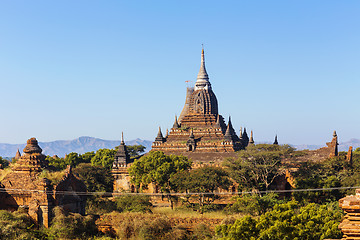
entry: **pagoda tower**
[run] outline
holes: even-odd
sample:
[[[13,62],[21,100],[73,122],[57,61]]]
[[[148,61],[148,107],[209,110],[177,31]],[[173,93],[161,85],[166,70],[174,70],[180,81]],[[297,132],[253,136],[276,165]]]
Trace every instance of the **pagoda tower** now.
[[[220,153],[233,152],[243,149],[248,145],[248,138],[243,140],[237,136],[231,122],[230,117],[227,125],[218,111],[218,102],[210,82],[205,66],[205,62],[204,49],[202,49],[201,58],[201,65],[194,88],[187,88],[185,104],[179,117],[175,117],[175,122],[165,138],[163,137],[160,127],[157,136],[152,146],[152,151],[162,151],[166,153],[187,153],[191,152],[198,153],[212,153],[216,152]],[[241,138],[243,133],[239,133]]]
[[[130,177],[128,171],[129,164],[133,163],[132,162],[126,147],[123,135],[123,132],[122,135],[121,142],[116,153],[114,157],[114,161],[112,166],[112,170],[111,172],[114,178],[114,183],[113,188],[114,192],[131,191],[135,191],[131,188],[130,181]]]

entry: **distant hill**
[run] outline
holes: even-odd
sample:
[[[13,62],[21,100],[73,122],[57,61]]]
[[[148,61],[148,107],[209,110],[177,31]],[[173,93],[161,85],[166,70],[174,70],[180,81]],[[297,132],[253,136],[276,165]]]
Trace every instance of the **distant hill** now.
[[[84,136],[73,140],[60,140],[49,142],[39,142],[40,147],[43,149],[43,154],[52,156],[55,155],[62,157],[71,152],[76,152],[80,154],[87,152],[94,151],[103,148],[107,148],[111,149],[119,145],[120,141],[105,140],[91,137]],[[26,144],[12,144],[0,143],[0,156],[5,157],[14,157],[17,149],[19,149],[21,153]],[[346,142],[339,143],[339,151],[348,151],[349,146],[353,146],[354,150],[360,146],[360,139],[353,138]],[[126,141],[126,145],[136,145],[140,144],[146,146],[146,152],[151,150],[152,141],[144,140],[138,138],[130,141]],[[299,150],[307,149],[312,150],[318,149],[326,145],[291,145]]]
[[[67,154],[71,152],[76,152],[82,154],[86,152],[95,151],[102,148],[107,148],[111,149],[114,148],[120,144],[120,141],[105,140],[97,138],[89,137],[85,136],[72,140],[60,140],[49,142],[39,142],[39,146],[43,149],[43,154],[52,156],[57,154],[59,157],[63,157]],[[19,149],[21,153],[24,148],[26,144],[12,144],[0,143],[0,156],[5,157],[14,157],[16,153],[17,149]],[[133,140],[124,142],[128,145],[136,145],[140,144],[146,146],[146,151],[150,151],[151,149],[152,142],[147,140],[138,139]]]
[[[338,147],[339,151],[348,151],[349,147],[352,146],[353,148],[353,150],[360,147],[360,139],[357,139],[353,138],[346,142],[341,142]],[[298,150],[302,150],[306,149],[313,150],[318,149],[322,147],[324,147],[327,145],[291,145],[294,147]]]

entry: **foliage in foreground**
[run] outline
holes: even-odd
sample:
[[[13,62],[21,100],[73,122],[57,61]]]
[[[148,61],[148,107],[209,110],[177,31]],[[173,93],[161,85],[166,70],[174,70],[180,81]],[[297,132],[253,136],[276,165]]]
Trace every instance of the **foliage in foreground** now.
[[[145,195],[135,196],[137,195],[125,195],[123,196],[117,197],[115,198],[116,206],[116,210],[120,212],[143,212],[143,213],[147,212],[151,212],[151,209],[152,205],[150,201],[150,197]]]
[[[138,212],[147,213],[145,212],[151,213],[152,205],[150,201],[150,197],[143,195],[123,195],[111,200],[105,197],[92,197],[88,198],[87,202],[86,211],[87,214],[100,215],[113,212],[113,211],[120,212]]]
[[[174,226],[170,219],[165,216],[163,216],[156,214],[123,213],[122,214],[114,212],[106,216],[111,217],[113,226],[117,226],[116,231],[116,237],[119,239],[127,239],[150,240],[156,239],[159,240],[165,240],[169,239],[176,240],[201,240],[212,239],[213,233],[206,224],[201,224],[195,225],[192,232],[180,226]]]
[[[247,240],[276,240],[280,239],[287,240],[316,240],[328,238],[340,238],[342,235],[338,227],[343,215],[336,202],[323,205],[312,203],[298,209],[298,202],[294,201],[290,201],[286,203],[275,205],[273,210],[265,213],[258,218],[254,218],[247,216],[237,220],[232,224],[225,224],[221,225],[216,228],[216,235],[218,239],[229,240],[234,240],[238,239]]]
[[[12,213],[8,211],[4,210],[0,210],[0,239],[38,239],[42,238],[44,236],[41,232],[37,230],[35,224],[28,215],[20,210]]]
[[[96,226],[94,217],[90,216],[83,216],[79,214],[75,213],[67,213],[63,211],[61,207],[55,207],[54,210],[55,217],[53,218],[52,223],[50,228],[46,230],[48,237],[48,239],[88,239],[99,234]]]
[[[268,193],[268,194],[261,196],[258,194],[251,194],[253,195],[246,194],[242,196],[240,196],[236,198],[236,202],[232,204],[230,204],[226,207],[225,212],[229,214],[237,213],[248,214],[254,216],[258,216],[264,214],[268,211],[272,210],[275,205],[283,202],[285,200],[278,200],[278,195],[274,193]]]

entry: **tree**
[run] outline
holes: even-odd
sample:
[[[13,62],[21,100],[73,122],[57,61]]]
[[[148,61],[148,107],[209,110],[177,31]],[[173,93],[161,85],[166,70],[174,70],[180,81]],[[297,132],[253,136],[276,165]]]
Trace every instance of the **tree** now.
[[[204,203],[207,205],[212,203],[215,199],[215,194],[210,194],[219,189],[224,189],[226,190],[230,187],[231,183],[228,177],[228,175],[223,169],[215,167],[206,166],[204,167],[192,170],[185,174],[182,172],[175,174],[171,179],[171,183],[174,189],[178,191],[185,191],[193,193],[198,193],[199,205],[199,211],[203,212]]]
[[[171,177],[177,173],[186,171],[191,168],[191,161],[187,158],[183,156],[169,155],[171,156],[166,155],[162,152],[156,151],[152,151],[147,154],[139,159],[135,160],[129,169],[129,173],[131,178],[131,182],[135,184],[135,186],[145,188],[151,183],[156,186],[160,187],[160,191],[167,194],[170,204],[173,209],[173,203],[172,199],[171,194],[172,187],[170,181]]]
[[[130,156],[130,157],[134,158],[140,156],[140,154],[144,153],[146,148],[145,146],[141,145],[128,145],[130,146],[126,146],[128,152]]]
[[[4,160],[1,156],[0,159],[0,169],[1,169],[5,168],[9,166],[9,161],[5,159]]]
[[[92,152],[87,152],[83,154],[80,155],[81,159],[82,157],[82,162],[85,163],[91,163],[91,160],[95,155],[94,151],[90,151]]]
[[[92,166],[91,164],[85,163],[81,163],[75,168],[73,170],[74,173],[79,175],[79,176],[84,182],[87,188],[88,193],[89,192],[112,192],[113,188],[113,182],[114,180],[110,170],[107,168],[100,166]]]
[[[274,193],[269,193],[265,195],[261,196],[255,193],[256,194],[246,194],[242,196],[240,196],[236,198],[236,202],[227,206],[225,210],[228,213],[232,214],[236,213],[249,214],[253,216],[257,216],[263,214],[268,211],[273,209],[276,203],[277,204],[281,202],[281,200],[278,200],[278,195]]]
[[[143,212],[143,213],[147,212],[151,212],[151,209],[152,205],[150,201],[150,197],[145,195],[124,195],[115,198],[116,205],[117,207],[117,211],[124,212]]]
[[[102,166],[106,168],[111,169],[114,159],[115,153],[116,155],[116,150],[110,149],[99,149],[91,159],[91,164],[94,166]]]
[[[223,163],[228,169],[230,177],[236,181],[243,190],[253,189],[262,190],[268,190],[270,186],[279,175],[283,174],[281,161],[286,158],[290,158],[294,150],[293,148],[287,145],[258,144],[259,145],[251,145],[247,147],[245,151],[240,151],[237,159],[228,159]]]

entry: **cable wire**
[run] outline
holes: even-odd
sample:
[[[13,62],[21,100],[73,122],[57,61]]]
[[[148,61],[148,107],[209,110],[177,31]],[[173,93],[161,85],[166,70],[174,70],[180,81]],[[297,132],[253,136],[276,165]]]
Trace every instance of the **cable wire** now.
[[[135,195],[161,196],[171,195],[172,196],[181,196],[204,195],[237,195],[259,193],[281,193],[304,192],[327,191],[340,190],[353,189],[360,188],[360,186],[354,186],[352,187],[344,187],[322,188],[303,189],[281,190],[275,190],[259,191],[255,192],[251,191],[237,192],[184,192],[162,193],[140,193],[118,192],[89,192],[67,191],[41,190],[21,189],[0,188],[0,192],[15,192],[22,193],[20,192],[38,193],[42,193],[60,195],[74,195],[91,196],[96,195],[107,196],[111,197],[112,196]]]

